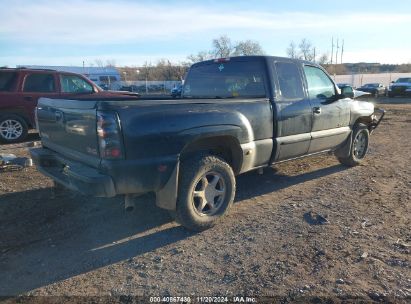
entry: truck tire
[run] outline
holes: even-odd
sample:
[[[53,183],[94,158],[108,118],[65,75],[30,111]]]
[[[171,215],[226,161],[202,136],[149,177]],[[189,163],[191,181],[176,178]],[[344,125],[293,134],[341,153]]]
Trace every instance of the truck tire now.
[[[28,133],[28,126],[25,120],[21,117],[13,114],[8,114],[10,115],[5,115],[0,117],[0,142],[5,143],[14,143],[22,141],[25,139]]]
[[[351,167],[359,165],[363,160],[368,150],[369,142],[369,131],[366,125],[362,124],[357,124],[353,129],[352,143],[351,146],[350,153],[348,157],[337,157],[341,164]]]
[[[232,168],[222,159],[216,156],[208,155],[203,155],[188,159],[182,162],[181,167],[179,182],[178,196],[175,217],[176,221],[188,229],[195,231],[202,231],[212,227],[224,216],[231,206],[234,199],[236,186],[235,177]]]

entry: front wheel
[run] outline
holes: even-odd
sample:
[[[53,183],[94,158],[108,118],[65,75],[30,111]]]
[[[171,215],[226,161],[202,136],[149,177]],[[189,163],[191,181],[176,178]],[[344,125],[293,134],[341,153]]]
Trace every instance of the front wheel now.
[[[28,133],[28,126],[24,119],[17,115],[9,114],[11,115],[6,115],[0,118],[0,142],[7,143],[15,143],[24,140]]]
[[[358,125],[354,127],[351,148],[350,153],[348,157],[338,157],[338,160],[343,164],[347,166],[352,167],[358,165],[362,162],[365,157],[368,150],[369,144],[369,131],[366,125],[362,124],[358,124]]]
[[[176,221],[190,230],[198,231],[202,231],[212,227],[223,217],[232,205],[234,198],[236,185],[234,174],[231,167],[222,159],[216,156],[209,155],[192,158],[182,162],[180,174],[178,197],[175,215]]]

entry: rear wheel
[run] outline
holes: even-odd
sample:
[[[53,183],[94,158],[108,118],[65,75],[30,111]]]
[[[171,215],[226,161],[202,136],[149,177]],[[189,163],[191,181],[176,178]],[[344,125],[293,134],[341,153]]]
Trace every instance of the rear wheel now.
[[[28,133],[28,126],[25,120],[19,116],[10,114],[11,115],[5,115],[0,118],[0,141],[4,143],[12,143],[19,142],[25,139]]]
[[[354,127],[351,148],[349,156],[344,158],[340,157],[337,159],[344,165],[352,167],[358,165],[362,162],[365,157],[368,150],[369,142],[369,131],[366,125],[362,124],[358,124],[358,125]]]
[[[233,202],[235,193],[235,178],[232,169],[223,159],[211,155],[195,157],[182,162],[177,205],[175,215],[175,219],[185,227],[191,230],[200,231],[210,228],[218,222],[230,208]]]

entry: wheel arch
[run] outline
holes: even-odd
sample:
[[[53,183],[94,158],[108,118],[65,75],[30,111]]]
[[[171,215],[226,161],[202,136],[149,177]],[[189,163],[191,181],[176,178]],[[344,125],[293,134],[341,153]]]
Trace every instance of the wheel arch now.
[[[199,138],[189,143],[185,146],[181,152],[180,156],[180,160],[182,161],[195,155],[196,154],[201,153],[213,155],[218,156],[225,160],[232,168],[234,173],[237,174],[240,172],[243,160],[243,153],[239,142],[236,137],[229,135],[221,135],[217,136]]]
[[[372,121],[372,117],[370,116],[361,116],[359,117],[355,120],[353,126],[353,130],[357,125],[362,124],[363,124],[368,126]]]
[[[180,169],[180,162],[196,156],[200,154],[209,155],[214,155],[220,157],[230,165],[235,175],[240,172],[243,160],[241,147],[237,139],[233,136],[225,135],[208,137],[199,138],[187,144],[183,149],[180,154],[179,160],[175,167],[171,176],[166,184],[163,188],[156,192],[156,205],[161,208],[171,210],[176,210],[177,194],[179,185]]]
[[[372,116],[360,116],[355,120],[353,124],[352,129],[353,130],[357,127],[361,125],[361,124],[366,126],[370,133],[371,131],[371,125],[373,121],[373,120]]]
[[[0,118],[1,118],[8,115],[14,115],[18,116],[24,120],[28,126],[29,128],[33,128],[33,125],[28,116],[23,108],[18,108],[3,108],[1,109]]]

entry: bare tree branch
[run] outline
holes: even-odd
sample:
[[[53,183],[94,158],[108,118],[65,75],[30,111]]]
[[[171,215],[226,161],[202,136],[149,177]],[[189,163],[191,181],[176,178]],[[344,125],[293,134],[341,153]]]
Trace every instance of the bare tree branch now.
[[[258,55],[263,55],[264,53],[263,49],[262,48],[258,42],[250,40],[244,40],[246,41],[241,41],[237,43],[234,47],[234,51],[232,55],[237,56]]]
[[[294,59],[297,59],[298,57],[296,43],[295,45],[294,41],[291,41],[286,51],[287,52],[287,56]]]
[[[313,47],[310,41],[304,38],[303,38],[300,43],[299,45],[300,53],[301,58],[305,60],[312,61],[313,61]]]
[[[214,39],[213,39],[212,43],[213,47],[212,53],[214,54],[215,58],[220,58],[229,57],[232,53],[234,49],[232,45],[231,40],[227,35],[223,35],[218,38]]]

